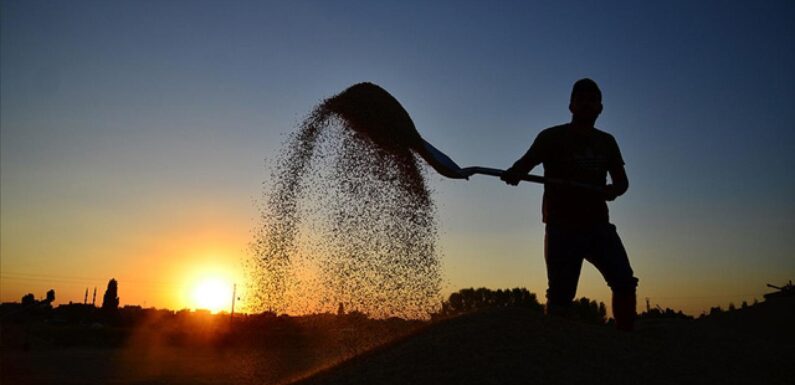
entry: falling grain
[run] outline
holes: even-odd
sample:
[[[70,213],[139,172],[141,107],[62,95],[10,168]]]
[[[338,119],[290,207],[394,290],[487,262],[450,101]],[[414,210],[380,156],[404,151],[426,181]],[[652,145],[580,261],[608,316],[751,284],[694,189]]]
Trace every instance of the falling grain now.
[[[321,103],[288,139],[273,173],[271,190],[265,193],[261,222],[252,245],[253,301],[259,309],[292,314],[301,314],[336,310],[341,302],[346,309],[361,311],[377,317],[425,317],[437,304],[440,285],[440,265],[434,248],[437,235],[434,207],[422,170],[411,150],[420,139],[409,116],[396,100],[380,87],[362,82]]]

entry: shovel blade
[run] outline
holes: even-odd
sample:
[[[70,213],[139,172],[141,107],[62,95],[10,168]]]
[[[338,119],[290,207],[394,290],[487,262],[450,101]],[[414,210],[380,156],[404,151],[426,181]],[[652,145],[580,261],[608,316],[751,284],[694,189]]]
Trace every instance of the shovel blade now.
[[[461,169],[452,159],[423,139],[421,139],[421,145],[419,148],[415,148],[415,152],[421,157],[435,170],[440,174],[446,177],[456,179],[468,179],[470,174]]]

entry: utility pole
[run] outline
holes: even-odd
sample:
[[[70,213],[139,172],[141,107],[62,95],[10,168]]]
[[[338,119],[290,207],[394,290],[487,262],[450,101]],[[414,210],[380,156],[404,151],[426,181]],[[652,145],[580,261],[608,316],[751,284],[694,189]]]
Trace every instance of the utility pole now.
[[[646,299],[646,312],[648,313],[650,310],[650,300],[647,296],[645,299]]]
[[[230,319],[230,323],[231,323],[234,317],[234,313],[236,296],[236,282],[233,286],[232,299],[231,306]]]
[[[92,306],[96,307],[96,287],[94,287],[93,294],[92,302]]]
[[[84,300],[83,304],[85,305],[87,304],[88,288],[86,288],[84,296]]]

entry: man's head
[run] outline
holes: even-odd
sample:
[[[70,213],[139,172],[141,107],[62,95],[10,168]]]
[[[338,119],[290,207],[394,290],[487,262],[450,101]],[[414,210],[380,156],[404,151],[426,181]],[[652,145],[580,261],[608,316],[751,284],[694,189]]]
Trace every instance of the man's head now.
[[[583,78],[574,83],[571,94],[569,109],[572,112],[574,121],[589,122],[592,124],[596,121],[603,108],[602,103],[602,95],[597,83],[588,78]]]

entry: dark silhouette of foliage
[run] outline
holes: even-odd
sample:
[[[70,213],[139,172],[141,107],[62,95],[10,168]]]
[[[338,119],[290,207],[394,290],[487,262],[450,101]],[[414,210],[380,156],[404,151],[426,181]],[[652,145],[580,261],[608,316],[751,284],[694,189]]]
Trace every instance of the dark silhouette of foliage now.
[[[53,288],[46,293],[46,297],[45,302],[49,304],[51,304],[55,299],[55,292]]]
[[[523,288],[505,289],[493,290],[485,288],[473,289],[475,288],[467,288],[451,294],[448,299],[442,303],[442,308],[439,313],[434,315],[437,317],[447,317],[487,309],[505,307],[522,307],[531,309],[540,312],[544,309],[537,300],[536,295]]]
[[[669,308],[665,308],[664,310],[659,307],[650,309],[646,312],[642,313],[637,317],[640,319],[678,319],[691,320],[695,318],[685,314],[681,311],[675,311]]]
[[[32,305],[36,303],[35,296],[31,293],[27,293],[29,294],[24,295],[21,300],[21,305],[26,306]]]
[[[363,322],[369,319],[369,317],[367,314],[357,310],[353,310],[340,316],[350,322]]]
[[[606,313],[607,315],[606,307],[604,303],[589,299],[585,297],[579,299],[572,302],[571,311],[572,316],[577,319],[588,323],[601,324],[605,324],[607,321]]]
[[[118,290],[118,285],[116,279],[111,279],[108,283],[107,288],[103,297],[102,310],[117,310],[119,305]]]

